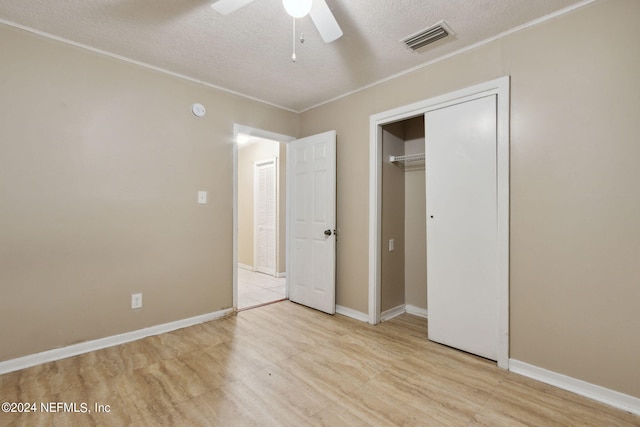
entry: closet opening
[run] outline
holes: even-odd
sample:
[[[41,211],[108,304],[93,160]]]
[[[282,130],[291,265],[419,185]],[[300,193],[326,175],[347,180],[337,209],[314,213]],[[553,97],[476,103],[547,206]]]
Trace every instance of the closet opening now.
[[[425,165],[425,136],[424,115],[414,117],[382,126],[382,143],[381,170],[382,174],[381,211],[381,267],[380,300],[381,320],[384,321],[405,312],[426,318],[427,310],[426,228]]]

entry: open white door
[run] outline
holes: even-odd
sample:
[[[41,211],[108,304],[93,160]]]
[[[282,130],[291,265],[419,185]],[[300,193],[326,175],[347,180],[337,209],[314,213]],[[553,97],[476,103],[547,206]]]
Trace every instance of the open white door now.
[[[336,197],[336,131],[332,131],[296,140],[287,145],[287,190],[289,207],[287,241],[288,245],[287,276],[290,300],[330,314],[335,314],[335,259]]]
[[[434,341],[494,360],[498,358],[498,292],[497,141],[496,96],[492,95],[428,112],[425,116],[426,137],[427,239],[427,272],[428,338]]]

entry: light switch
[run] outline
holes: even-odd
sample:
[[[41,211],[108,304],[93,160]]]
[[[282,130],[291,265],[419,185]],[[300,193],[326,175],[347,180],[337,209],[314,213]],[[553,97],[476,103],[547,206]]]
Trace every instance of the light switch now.
[[[395,250],[394,247],[394,239],[389,239],[389,252],[391,252]]]
[[[198,191],[198,204],[206,204],[207,202],[207,192],[205,191]]]

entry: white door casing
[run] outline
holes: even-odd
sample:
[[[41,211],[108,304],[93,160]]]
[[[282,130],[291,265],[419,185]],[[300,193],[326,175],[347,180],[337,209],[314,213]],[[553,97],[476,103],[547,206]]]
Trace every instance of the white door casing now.
[[[277,201],[276,178],[276,158],[265,160],[254,163],[254,267],[255,271],[264,273],[275,276],[276,268],[277,234],[277,211],[276,207]]]
[[[288,202],[287,241],[288,248],[287,265],[287,277],[290,300],[330,314],[335,314],[335,292],[336,198],[336,131],[332,131],[296,140],[287,145],[287,198]]]
[[[428,339],[493,360],[497,359],[498,338],[497,315],[497,216],[496,203],[497,193],[496,170],[496,95],[491,95],[425,113],[426,178],[427,222],[427,266]]]

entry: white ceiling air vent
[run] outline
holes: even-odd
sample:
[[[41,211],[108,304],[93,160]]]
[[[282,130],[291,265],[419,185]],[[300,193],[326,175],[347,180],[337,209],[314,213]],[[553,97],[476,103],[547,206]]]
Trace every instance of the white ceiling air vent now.
[[[441,21],[436,24],[428,28],[406,38],[401,41],[410,49],[415,51],[438,40],[454,34],[445,21]]]

